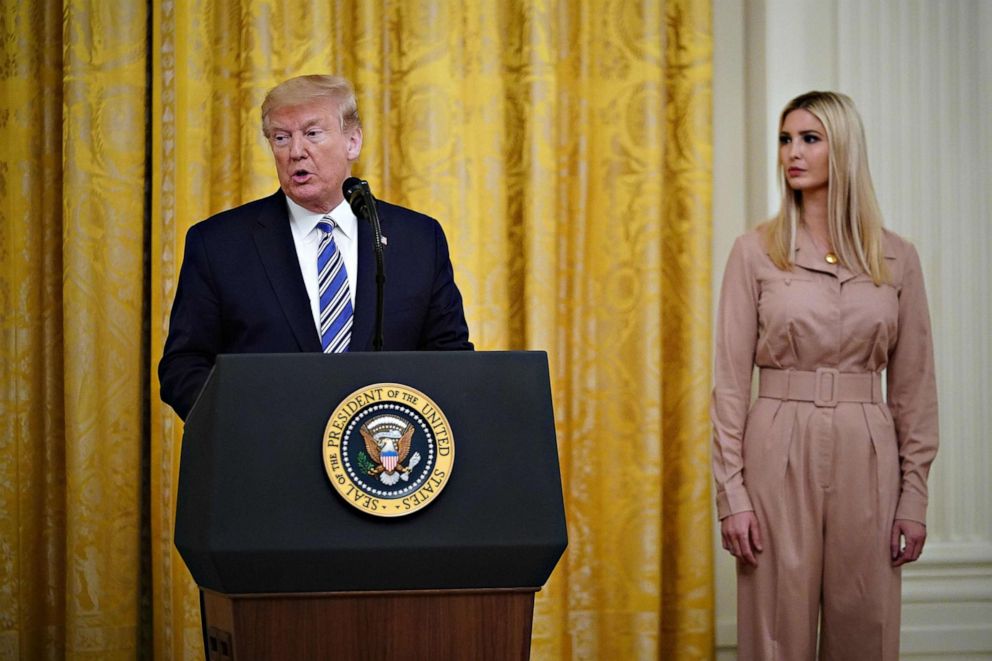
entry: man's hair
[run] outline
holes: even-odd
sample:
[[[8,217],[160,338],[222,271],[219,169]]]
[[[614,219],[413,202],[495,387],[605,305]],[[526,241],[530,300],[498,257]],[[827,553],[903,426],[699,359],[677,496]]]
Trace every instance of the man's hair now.
[[[844,94],[827,91],[812,91],[792,99],[784,108],[779,119],[780,132],[788,114],[799,109],[807,110],[823,124],[829,149],[828,210],[828,228],[834,249],[842,263],[850,270],[868,273],[877,285],[887,279],[882,246],[882,217],[872,183],[868,162],[866,143],[862,121],[851,99]],[[796,228],[802,207],[802,192],[789,189],[784,167],[780,160],[778,168],[782,199],[779,213],[764,226],[766,246],[773,262],[781,269],[790,270],[794,257]]]
[[[341,130],[346,133],[361,126],[354,89],[348,80],[339,76],[314,74],[290,78],[271,89],[267,94],[261,106],[262,130],[265,137],[269,138],[269,115],[273,110],[300,105],[316,101],[328,101],[334,104],[338,111]]]

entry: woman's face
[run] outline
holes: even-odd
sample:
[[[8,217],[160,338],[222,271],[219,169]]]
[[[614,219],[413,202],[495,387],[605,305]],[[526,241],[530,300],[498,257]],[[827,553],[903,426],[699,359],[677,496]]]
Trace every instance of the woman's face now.
[[[797,109],[788,113],[784,120],[779,137],[779,157],[789,188],[805,193],[827,190],[829,178],[829,148],[825,129],[819,119],[805,109]]]

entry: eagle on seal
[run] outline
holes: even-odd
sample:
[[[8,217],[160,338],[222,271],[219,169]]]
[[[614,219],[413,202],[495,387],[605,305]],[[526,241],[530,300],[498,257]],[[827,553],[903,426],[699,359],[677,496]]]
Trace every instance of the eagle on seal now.
[[[409,455],[415,427],[408,422],[391,417],[383,416],[360,426],[360,432],[364,440],[366,450],[376,466],[367,472],[370,476],[377,477],[386,484],[395,484],[401,475],[408,473],[410,469],[403,464]]]

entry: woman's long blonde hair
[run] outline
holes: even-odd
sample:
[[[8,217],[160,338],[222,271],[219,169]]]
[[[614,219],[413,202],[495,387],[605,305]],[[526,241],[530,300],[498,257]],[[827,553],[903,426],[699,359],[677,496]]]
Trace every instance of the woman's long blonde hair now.
[[[846,95],[834,92],[812,91],[792,99],[782,111],[779,123],[780,131],[788,113],[802,108],[816,117],[824,125],[829,151],[828,158],[829,166],[827,219],[830,238],[839,261],[851,271],[868,273],[877,286],[887,279],[882,242],[882,218],[872,183],[862,121],[851,99]],[[774,264],[782,270],[791,270],[794,258],[797,226],[801,216],[803,200],[802,192],[793,190],[788,186],[783,165],[779,158],[778,169],[782,198],[780,210],[764,227],[766,247]]]

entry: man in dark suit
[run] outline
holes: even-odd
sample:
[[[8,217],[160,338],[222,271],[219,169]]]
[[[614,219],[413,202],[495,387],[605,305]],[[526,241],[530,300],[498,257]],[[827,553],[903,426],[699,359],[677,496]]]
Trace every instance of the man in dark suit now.
[[[372,232],[367,223],[356,218],[341,190],[362,148],[362,135],[353,88],[345,79],[332,76],[302,76],[285,81],[271,90],[262,105],[262,127],[273,153],[281,189],[273,195],[215,215],[189,229],[164,354],[159,366],[162,399],[185,420],[218,355],[222,353],[322,351],[322,323],[327,351],[366,351],[371,349],[376,304],[375,267]],[[454,280],[446,239],[438,222],[420,213],[377,201],[388,271],[384,291],[384,350],[471,350],[461,297]],[[321,307],[321,295],[340,285],[336,341],[327,340],[330,310]],[[340,276],[329,286],[317,269],[321,259],[333,253],[332,264],[341,263]]]

